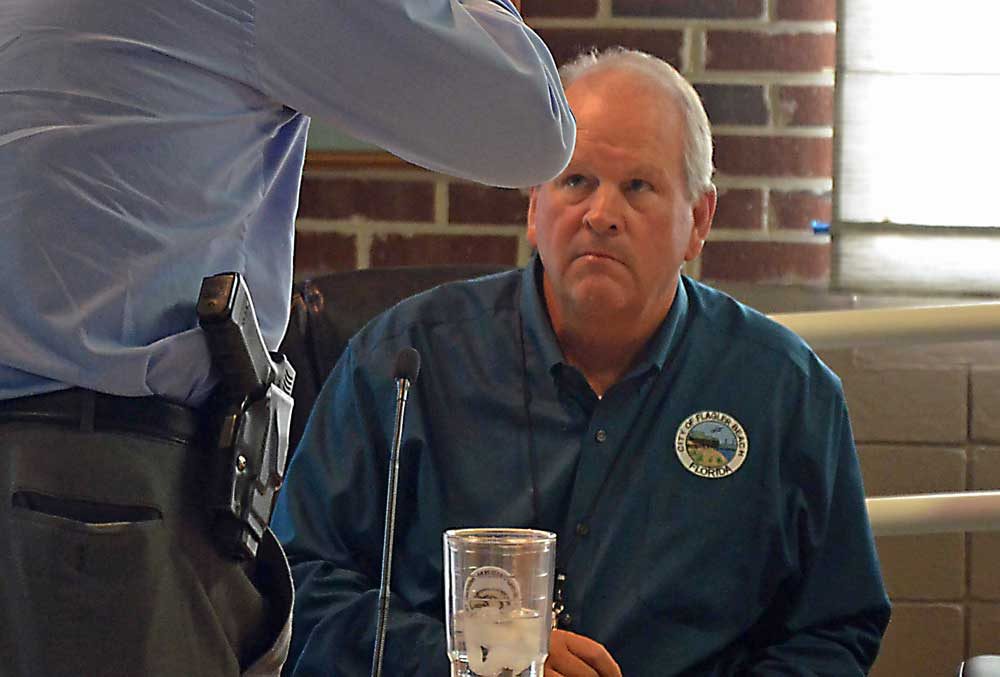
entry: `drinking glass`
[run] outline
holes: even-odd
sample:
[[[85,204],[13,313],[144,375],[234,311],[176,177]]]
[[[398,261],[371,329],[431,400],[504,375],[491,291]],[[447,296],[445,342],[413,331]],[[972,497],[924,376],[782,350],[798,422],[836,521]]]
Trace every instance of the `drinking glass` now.
[[[556,535],[550,532],[528,529],[498,528],[471,528],[445,531],[444,536],[444,562],[447,643],[452,677],[543,677],[552,623],[552,598]]]

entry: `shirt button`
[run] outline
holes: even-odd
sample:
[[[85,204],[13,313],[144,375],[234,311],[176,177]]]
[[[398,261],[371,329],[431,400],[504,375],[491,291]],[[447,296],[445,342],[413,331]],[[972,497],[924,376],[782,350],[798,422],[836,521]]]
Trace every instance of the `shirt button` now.
[[[558,627],[565,629],[571,627],[572,623],[572,615],[568,612],[563,612],[558,615]]]
[[[603,429],[598,429],[595,434],[595,438],[598,443],[602,443],[606,441],[607,437],[607,432]]]
[[[583,537],[587,536],[590,532],[589,526],[585,523],[581,522],[576,525],[575,529],[576,535]]]

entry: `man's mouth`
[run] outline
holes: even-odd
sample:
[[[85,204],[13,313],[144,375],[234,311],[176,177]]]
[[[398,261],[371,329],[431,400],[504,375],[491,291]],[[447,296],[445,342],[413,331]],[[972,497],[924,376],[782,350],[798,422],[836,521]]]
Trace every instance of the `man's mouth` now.
[[[585,251],[578,255],[577,258],[587,260],[591,260],[595,261],[600,260],[606,260],[618,263],[623,263],[620,259],[610,253],[599,251]]]

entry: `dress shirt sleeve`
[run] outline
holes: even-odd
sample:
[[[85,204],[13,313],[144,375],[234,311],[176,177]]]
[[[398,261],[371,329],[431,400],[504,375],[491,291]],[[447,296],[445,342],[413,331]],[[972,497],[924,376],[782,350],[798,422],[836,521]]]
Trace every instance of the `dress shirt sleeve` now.
[[[254,64],[260,88],[286,106],[332,124],[354,136],[432,170],[498,186],[520,187],[539,184],[558,174],[570,160],[575,140],[575,122],[567,104],[550,51],[507,1],[494,0],[256,0]]]
[[[272,520],[272,527],[285,548],[295,584],[292,640],[285,675],[322,675],[326,677],[355,677],[369,674],[376,631],[386,488],[386,464],[375,460],[387,457],[385,435],[381,417],[387,416],[391,426],[393,393],[388,391],[373,396],[349,346],[317,399],[314,411],[292,463]],[[383,667],[384,675],[437,677],[448,672],[444,625],[439,619],[415,611],[395,592],[391,595]]]
[[[838,386],[834,402],[808,401],[795,413],[798,421],[790,441],[792,455],[786,448],[785,463],[792,459],[797,476],[796,489],[791,492],[794,515],[788,527],[793,530],[785,543],[797,542],[801,578],[785,590],[782,600],[767,612],[771,622],[759,638],[747,675],[845,676],[867,674],[876,656],[890,613],[889,601],[884,588],[864,501],[862,480],[847,412]]]

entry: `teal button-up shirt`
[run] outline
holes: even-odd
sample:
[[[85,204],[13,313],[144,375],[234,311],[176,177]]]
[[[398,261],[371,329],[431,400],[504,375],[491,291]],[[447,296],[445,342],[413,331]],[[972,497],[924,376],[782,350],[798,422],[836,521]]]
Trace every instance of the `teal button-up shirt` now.
[[[799,338],[731,298],[683,277],[671,309],[634,368],[599,400],[579,372],[565,363],[539,293],[540,262],[527,269],[445,286],[414,297],[375,320],[353,339],[324,388],[297,452],[274,518],[274,528],[287,549],[297,589],[290,667],[304,674],[359,675],[369,668],[374,637],[388,456],[394,405],[393,364],[400,348],[414,346],[424,362],[408,406],[400,482],[392,599],[384,665],[389,675],[446,675],[441,531],[466,526],[538,527],[558,533],[558,563],[567,571],[566,600],[571,630],[602,642],[629,676],[804,674],[861,675],[873,661],[890,613],[863,501],[861,479],[840,382]]]

